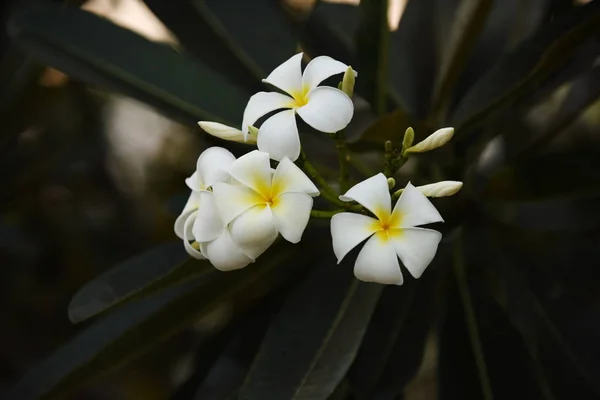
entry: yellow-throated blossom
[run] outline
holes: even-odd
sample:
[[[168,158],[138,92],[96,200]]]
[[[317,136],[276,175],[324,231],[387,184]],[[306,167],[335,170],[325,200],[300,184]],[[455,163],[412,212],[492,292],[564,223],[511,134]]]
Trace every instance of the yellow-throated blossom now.
[[[227,227],[220,218],[215,205],[213,194],[211,190],[213,185],[219,182],[227,182],[231,180],[228,170],[236,158],[227,150],[219,147],[211,147],[203,152],[198,159],[196,171],[186,180],[186,184],[192,191],[188,200],[181,214],[175,222],[175,234],[183,240],[186,251],[193,257],[199,259],[207,259],[218,269],[226,271],[241,268],[253,261],[232,239]]]
[[[334,251],[339,263],[348,252],[368,238],[357,258],[354,268],[355,276],[362,281],[401,285],[404,280],[399,266],[398,257],[414,278],[420,277],[434,257],[442,235],[438,231],[415,227],[420,225],[443,221],[442,217],[429,200],[410,183],[406,186],[393,210],[387,179],[381,172],[349,189],[340,199],[344,201],[356,201],[374,214],[375,218],[360,214],[344,212],[333,216],[331,222],[331,231]]]
[[[300,141],[295,117],[296,113],[309,125],[317,130],[330,133],[339,131],[346,127],[352,118],[354,110],[352,101],[344,92],[334,87],[318,86],[324,80],[334,75],[344,73],[348,66],[327,56],[319,56],[310,61],[302,73],[301,67],[302,53],[295,55],[272,71],[264,81],[282,90],[285,94],[274,92],[259,92],[251,97],[244,112],[242,127],[242,132],[247,133],[249,125],[254,125],[258,119],[271,112],[281,110],[265,120],[259,128],[257,143],[259,150],[269,153],[271,158],[278,161],[286,157],[293,161],[298,158],[300,151]]]
[[[221,219],[228,227],[233,241],[243,248],[250,257],[256,258],[271,245],[279,233],[287,240],[293,243],[299,242],[308,222],[313,203],[312,197],[320,194],[317,188],[310,180],[292,161],[285,156],[280,162],[275,170],[271,168],[268,153],[255,150],[237,159],[229,168],[229,172],[232,177],[232,183],[218,183],[213,186],[215,201]]]

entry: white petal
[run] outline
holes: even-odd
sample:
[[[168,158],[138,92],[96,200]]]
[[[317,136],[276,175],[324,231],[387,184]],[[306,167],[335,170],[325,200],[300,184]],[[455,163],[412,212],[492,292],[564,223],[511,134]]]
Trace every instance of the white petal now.
[[[409,182],[400,197],[393,211],[393,215],[399,215],[399,228],[412,227],[420,225],[438,222],[443,222],[443,219],[429,199]]]
[[[255,259],[267,249],[274,241],[278,234],[270,207],[264,205],[260,205],[249,209],[232,221],[229,228],[232,238],[242,249],[247,255]]]
[[[214,200],[214,194],[207,191],[199,192],[200,200],[195,222],[192,229],[195,240],[201,243],[211,241],[217,238],[221,233],[225,225],[223,223],[218,213]]]
[[[270,112],[280,109],[291,108],[296,104],[293,99],[286,95],[274,92],[259,92],[251,97],[244,111],[242,126],[242,132],[247,135],[248,131],[248,125],[254,125],[258,119]]]
[[[223,183],[218,183],[213,186],[214,203],[215,202],[218,213],[224,225],[226,225],[238,216],[250,208],[260,204],[265,204],[265,199],[253,190],[244,186],[240,186]]]
[[[397,254],[404,265],[414,278],[419,278],[435,256],[439,243],[442,237],[441,233],[433,230],[418,228],[405,228],[398,237],[391,239]]]
[[[253,261],[253,259],[244,254],[240,248],[232,239],[228,230],[224,230],[222,234],[215,240],[206,244],[205,249],[207,257],[214,267],[222,271],[229,271],[243,268],[244,267]]]
[[[192,246],[190,242],[195,242],[192,232],[192,228],[195,221],[196,213],[192,213],[185,223],[184,228],[184,236],[183,240],[185,249],[191,257],[198,259],[205,259],[206,257],[198,250]]]
[[[284,110],[270,117],[261,125],[258,136],[257,145],[260,151],[268,153],[270,158],[278,161],[286,157],[296,161],[300,153],[300,141],[295,116],[294,110]]]
[[[381,220],[385,219],[390,215],[391,207],[391,198],[387,179],[384,174],[380,173],[357,184],[348,190],[344,195],[340,196],[341,201],[356,201],[371,211]]]
[[[374,282],[384,284],[389,284],[402,285],[403,279],[401,271],[399,266],[398,257],[390,240],[381,239],[377,233],[367,241],[358,256],[354,268],[354,274],[360,280],[367,282]]]
[[[272,183],[272,187],[271,191],[273,195],[295,192],[305,193],[311,196],[318,196],[320,193],[318,189],[305,173],[288,158],[283,158],[278,165],[273,176]]]
[[[186,185],[193,191],[197,191],[204,190],[205,188],[203,183],[197,171],[195,171],[191,176],[186,178],[185,181]]]
[[[332,133],[344,129],[352,119],[354,110],[352,101],[343,91],[330,87],[318,87],[307,93],[307,104],[295,110],[305,122],[319,131]]]
[[[181,213],[177,218],[174,225],[174,229],[175,233],[180,239],[184,239],[184,226],[186,221],[191,214],[198,208],[199,200],[199,193],[192,191]]]
[[[269,83],[293,96],[294,93],[302,91],[302,80],[301,61],[304,53],[298,53],[286,61],[271,72],[267,78],[263,79],[263,81]]]
[[[315,88],[324,80],[334,75],[344,73],[348,68],[348,66],[328,56],[318,56],[310,61],[306,67],[302,76],[302,83],[304,88],[308,87],[310,90]]]
[[[261,151],[255,150],[241,157],[233,163],[229,171],[232,177],[243,184],[266,197],[270,194],[272,175],[270,164],[269,154]]]
[[[340,213],[334,215],[331,219],[331,233],[334,253],[339,264],[346,254],[359,244],[370,236],[375,232],[374,225],[378,221],[368,216],[354,213]]]
[[[199,121],[198,124],[206,133],[224,140],[238,142],[242,143],[255,144],[256,142],[256,137],[247,134],[247,138],[242,131],[236,128],[225,125],[220,123],[208,121]]]
[[[406,150],[407,153],[422,152],[426,152],[442,146],[448,142],[452,137],[454,133],[454,128],[443,128],[436,131],[425,139],[419,143],[413,146]]]
[[[283,193],[274,199],[272,207],[272,211],[275,218],[275,223],[278,230],[285,239],[292,243],[299,243],[310,218],[310,214],[313,204],[313,200],[308,194],[302,193]]]
[[[228,150],[221,147],[210,147],[203,152],[199,157],[197,163],[197,171],[201,180],[207,188],[215,183],[220,182],[227,182],[230,177],[228,171],[231,165],[235,160],[235,156]]]
[[[457,193],[462,187],[463,183],[459,181],[441,181],[436,183],[415,187],[422,193],[427,197],[444,197],[453,195]]]

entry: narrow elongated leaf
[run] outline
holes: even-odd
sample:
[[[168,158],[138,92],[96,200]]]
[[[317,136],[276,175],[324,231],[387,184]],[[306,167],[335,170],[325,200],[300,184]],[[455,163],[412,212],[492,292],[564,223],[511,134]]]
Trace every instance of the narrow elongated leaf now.
[[[286,260],[296,257],[302,260],[302,256],[299,250],[274,254],[243,270],[224,274],[216,271],[208,276],[195,279],[157,294],[141,301],[128,304],[114,313],[95,323],[26,374],[20,382],[8,393],[7,400],[24,400],[56,397],[60,394],[72,389],[91,379],[114,369],[133,359],[183,328],[211,310],[223,300],[233,300],[251,285],[254,296],[272,288],[273,282],[269,285],[256,285],[257,282],[275,279],[279,271],[271,271]]]
[[[181,282],[209,272],[213,268],[206,262],[191,260],[185,251],[181,242],[177,241],[157,247],[124,262],[91,281],[81,288],[74,296],[69,305],[69,317],[72,322],[77,323],[103,312],[121,303],[144,297]]]
[[[455,13],[449,39],[444,46],[445,52],[437,76],[433,99],[433,107],[432,114],[437,117],[437,120],[441,120],[451,99],[453,90],[460,73],[467,60],[469,54],[477,40],[481,31],[484,26],[487,16],[493,4],[493,0],[464,0],[459,3],[458,8]]]
[[[358,282],[351,273],[349,261],[337,267],[332,257],[327,257],[301,287],[294,292],[273,322],[267,333],[244,385],[240,392],[239,399],[324,399],[331,395],[347,371],[357,351],[382,287],[378,285]]]
[[[435,78],[435,67],[437,63],[437,56],[435,47],[436,25],[434,17],[436,8],[435,0],[420,0],[418,1],[408,1],[397,30],[391,33],[390,39],[389,78],[395,91],[401,100],[399,104],[409,113],[421,119],[427,116],[431,101],[431,95]]]
[[[553,21],[528,40],[522,43],[517,49],[507,56],[475,84],[458,106],[451,119],[452,125],[456,127],[458,132],[467,133],[480,124],[494,111],[507,105],[526,94],[551,73],[567,63],[571,54],[590,37],[600,31],[600,3],[594,1],[584,6],[578,8],[570,14]]]
[[[296,42],[292,35],[291,28],[283,17],[283,13],[273,0],[255,0],[251,2],[232,2],[204,0],[185,0],[174,2],[167,2],[160,0],[145,0],[146,5],[161,19],[178,38],[188,52],[228,77],[251,94],[264,88],[261,81],[270,71],[294,54],[296,50]]]
[[[363,92],[376,114],[381,115],[386,112],[386,102],[388,82],[389,39],[390,35],[387,16],[388,8],[388,0],[362,0],[360,4],[361,20],[356,39],[357,45],[357,52],[359,63],[358,67],[361,72],[361,78],[358,82],[358,86],[363,88]]]
[[[132,32],[117,26],[102,18],[77,9],[55,6],[18,13],[9,23],[9,33],[16,42],[36,58],[69,74],[119,91],[155,106],[169,114],[191,124],[202,119],[217,120],[234,125],[240,122],[243,110],[248,98],[246,93],[226,80],[223,76],[201,63],[191,59],[168,46],[151,42]]]

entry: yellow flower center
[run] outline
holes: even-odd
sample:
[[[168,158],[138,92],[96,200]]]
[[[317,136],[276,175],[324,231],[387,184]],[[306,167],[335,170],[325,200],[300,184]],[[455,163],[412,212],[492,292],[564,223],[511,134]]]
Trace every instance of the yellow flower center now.
[[[303,106],[307,104],[308,102],[308,94],[310,90],[311,89],[307,86],[303,86],[302,90],[298,91],[294,91],[290,93],[292,96],[294,100],[292,103],[292,108],[298,108]]]
[[[372,229],[376,232],[377,237],[381,240],[386,241],[392,238],[398,238],[402,233],[402,229],[400,228],[400,224],[403,216],[399,213],[394,213],[390,215],[386,213],[378,212],[377,214],[381,217],[373,223]]]

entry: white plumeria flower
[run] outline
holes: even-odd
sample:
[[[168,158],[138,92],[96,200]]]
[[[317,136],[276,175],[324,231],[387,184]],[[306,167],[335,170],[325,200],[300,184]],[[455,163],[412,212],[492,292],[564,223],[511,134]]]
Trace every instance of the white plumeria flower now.
[[[227,171],[236,159],[228,150],[218,147],[211,147],[202,153],[197,162],[197,170],[190,177],[186,179],[186,183],[192,192],[181,214],[175,222],[175,234],[183,240],[186,251],[193,257],[199,259],[209,259],[216,268],[222,270],[229,270],[241,268],[253,261],[232,240],[230,235],[218,214],[215,204],[213,194],[210,190],[213,185],[218,182],[230,182],[230,176]]]
[[[358,279],[368,282],[402,285],[403,279],[398,260],[398,256],[413,277],[419,278],[434,257],[442,235],[436,231],[415,226],[443,221],[442,217],[429,200],[409,182],[392,211],[391,206],[391,198],[386,177],[380,173],[349,189],[340,199],[344,201],[356,201],[373,213],[377,218],[355,213],[341,213],[333,216],[331,222],[331,230],[334,252],[339,263],[349,251],[369,237],[357,258],[354,268],[354,274]]]
[[[331,76],[345,72],[348,66],[327,56],[319,56],[310,61],[302,74],[301,65],[303,52],[295,55],[271,72],[264,81],[284,91],[286,95],[276,92],[260,92],[252,96],[244,112],[242,127],[242,133],[247,134],[249,125],[254,125],[258,119],[271,112],[281,110],[264,121],[260,127],[257,141],[258,149],[268,153],[272,159],[279,161],[286,157],[294,162],[300,154],[300,141],[295,117],[296,113],[309,125],[320,131],[331,133],[339,131],[346,127],[352,118],[354,110],[352,101],[344,92],[336,88],[317,85]]]
[[[320,194],[317,188],[303,172],[288,158],[283,158],[275,170],[271,170],[269,157],[267,153],[256,150],[241,157],[232,164],[229,171],[236,184],[218,183],[213,186],[213,191],[217,208],[223,223],[228,224],[233,241],[242,247],[248,256],[256,258],[269,247],[280,233],[287,240],[293,243],[299,242],[308,222],[313,203],[312,197]]]

